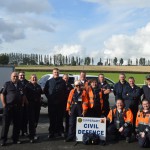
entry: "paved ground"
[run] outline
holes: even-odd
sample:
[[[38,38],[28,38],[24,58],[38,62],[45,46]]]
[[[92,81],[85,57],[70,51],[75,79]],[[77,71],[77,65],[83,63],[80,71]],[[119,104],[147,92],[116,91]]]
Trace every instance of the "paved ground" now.
[[[65,143],[63,138],[59,138],[51,140],[49,140],[47,139],[48,131],[48,121],[47,110],[46,108],[42,108],[41,112],[40,119],[38,127],[37,132],[39,136],[40,137],[38,142],[33,144],[30,144],[28,138],[25,138],[21,137],[21,139],[23,142],[22,144],[18,145],[16,145],[12,144],[12,142],[10,138],[11,134],[11,129],[10,127],[9,135],[8,146],[4,147],[0,147],[0,150],[60,150],[72,150],[70,149],[77,150],[93,150],[97,149],[102,150],[131,150],[135,149],[137,150],[141,150],[141,148],[139,148],[137,143],[135,142],[129,144],[127,143],[123,140],[117,143],[110,142],[110,141],[104,146],[99,145],[89,146],[83,145],[82,143],[78,143],[75,147],[75,142],[73,142]],[[0,122],[0,131],[1,129],[1,120]]]

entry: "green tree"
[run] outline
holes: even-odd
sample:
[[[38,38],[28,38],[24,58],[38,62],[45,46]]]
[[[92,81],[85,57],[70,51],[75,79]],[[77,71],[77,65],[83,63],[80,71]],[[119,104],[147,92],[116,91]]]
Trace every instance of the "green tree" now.
[[[116,56],[113,61],[113,64],[116,65],[117,65],[118,60]]]
[[[4,65],[9,63],[9,56],[5,55],[6,54],[1,54],[0,57],[0,64]]]
[[[121,58],[120,61],[120,65],[122,66],[124,62],[123,58]]]

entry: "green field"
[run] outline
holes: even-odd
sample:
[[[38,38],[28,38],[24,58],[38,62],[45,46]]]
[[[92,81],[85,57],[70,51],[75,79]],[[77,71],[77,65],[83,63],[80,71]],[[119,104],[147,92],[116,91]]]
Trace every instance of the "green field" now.
[[[144,84],[144,82],[146,74],[142,74],[130,73],[126,73],[126,78],[129,79],[127,78],[133,76],[135,78],[136,82],[136,84]],[[52,72],[26,72],[26,79],[30,79],[30,75],[32,74],[36,74],[39,80],[43,75],[48,74]],[[104,73],[106,77],[110,78],[112,81],[117,82],[118,81],[118,77],[119,73]],[[59,72],[63,74],[65,73],[72,74],[79,74],[79,72]],[[87,71],[87,74],[92,75],[97,75],[100,73],[88,73]]]

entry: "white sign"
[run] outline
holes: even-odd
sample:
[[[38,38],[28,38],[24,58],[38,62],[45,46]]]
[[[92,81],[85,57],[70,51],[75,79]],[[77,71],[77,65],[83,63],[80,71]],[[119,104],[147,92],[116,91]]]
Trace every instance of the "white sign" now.
[[[106,138],[106,119],[104,118],[99,118],[83,117],[77,117],[76,126],[76,141],[82,141],[83,134],[88,133],[95,133],[100,136],[101,141],[102,140],[105,140]]]

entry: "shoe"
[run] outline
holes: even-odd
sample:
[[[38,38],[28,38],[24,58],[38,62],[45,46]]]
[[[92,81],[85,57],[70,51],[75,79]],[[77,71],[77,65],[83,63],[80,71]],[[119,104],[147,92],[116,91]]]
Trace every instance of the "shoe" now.
[[[34,140],[38,140],[39,138],[39,136],[34,136]]]
[[[54,138],[55,137],[54,134],[50,133],[48,136],[48,139]]]
[[[6,142],[4,141],[2,141],[1,146],[6,146]]]
[[[131,142],[131,138],[130,137],[126,137],[126,142],[129,143]]]
[[[17,140],[18,141],[13,141],[13,144],[21,144],[21,141]]]
[[[31,138],[30,143],[34,143],[35,142],[33,138],[32,140]]]
[[[58,136],[60,136],[64,138],[65,136],[65,134],[63,133],[58,133]]]

